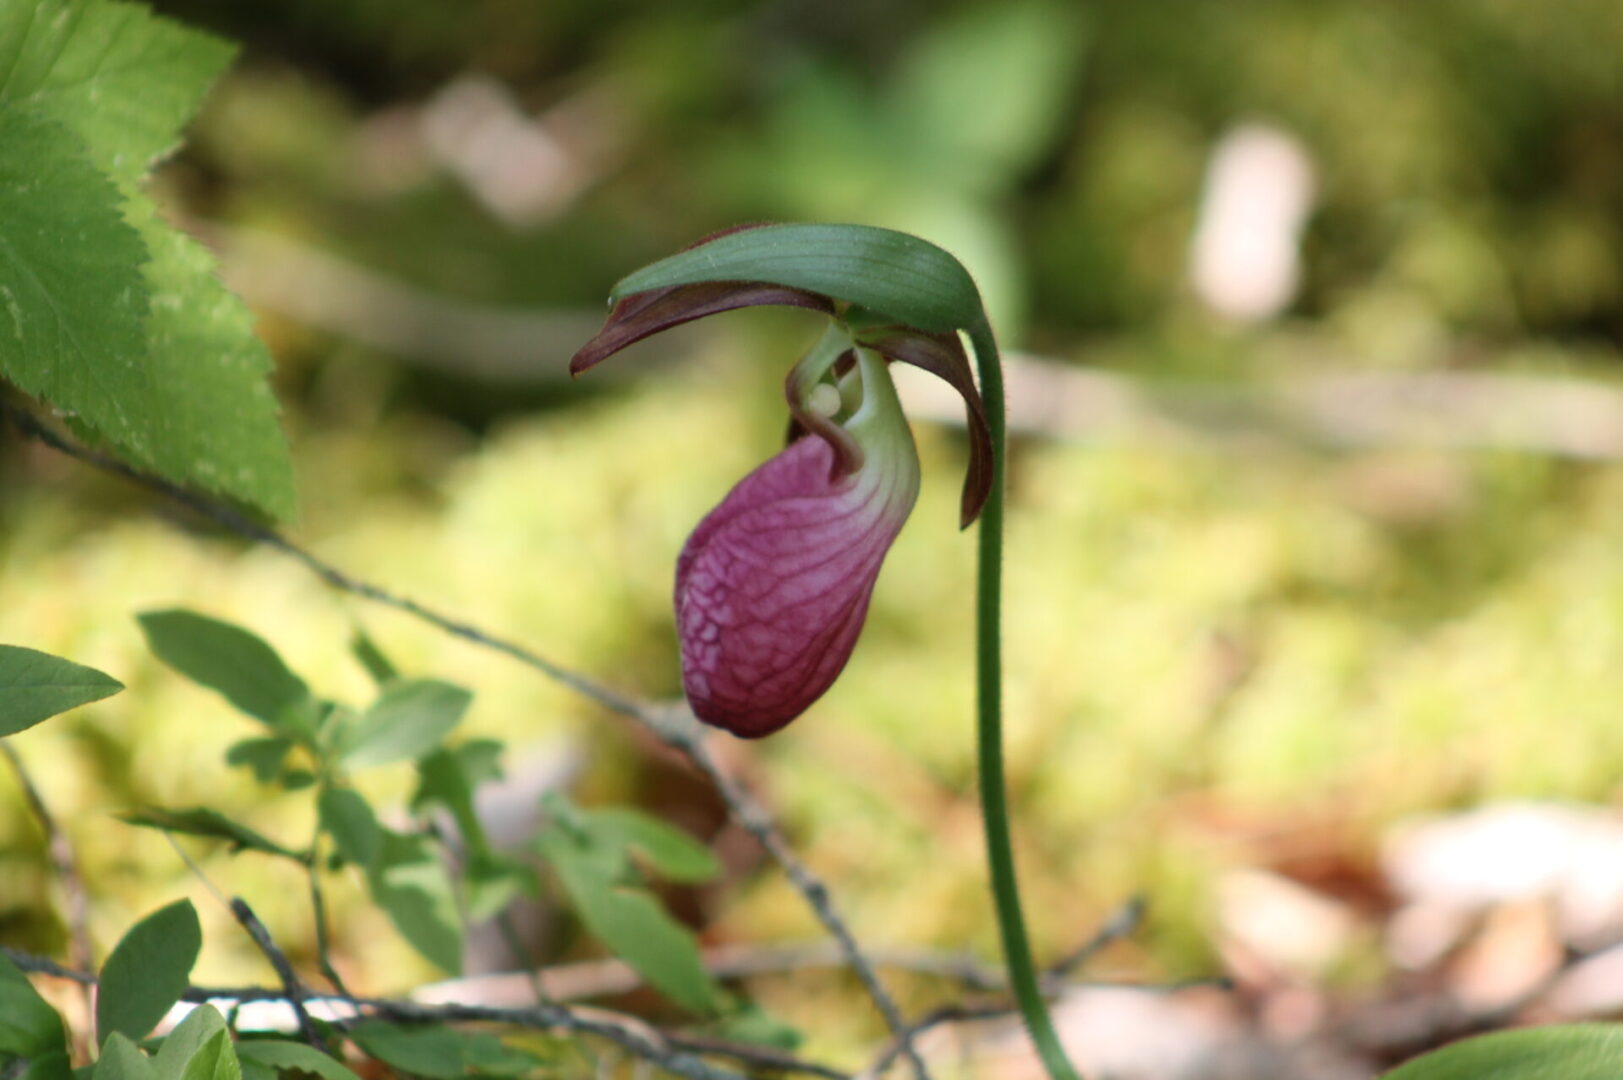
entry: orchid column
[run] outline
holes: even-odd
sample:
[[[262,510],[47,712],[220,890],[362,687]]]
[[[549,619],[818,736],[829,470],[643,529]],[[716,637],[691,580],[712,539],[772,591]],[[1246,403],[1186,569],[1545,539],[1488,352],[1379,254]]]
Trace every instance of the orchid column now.
[[[964,397],[971,452],[961,508],[961,525],[981,520],[977,599],[977,696],[980,784],[993,894],[1012,988],[1043,1062],[1054,1080],[1078,1080],[1055,1034],[1040,992],[1021,911],[1010,834],[1002,759],[1000,627],[1004,433],[1002,376],[997,348],[974,281],[946,251],[908,234],[862,226],[768,225],[722,232],[631,275],[615,286],[607,325],[573,359],[576,375],[637,340],[686,321],[750,305],[790,305],[824,312],[832,321],[822,341],[789,372],[785,389],[792,420],[789,446],[744,478],[694,530],[677,563],[675,598],[685,692],[697,718],[749,739],[770,734],[794,719],[827,690],[851,656],[883,558],[911,508],[918,490],[918,460],[886,367],[891,360],[914,364],[943,378]],[[978,389],[959,334],[972,344],[980,380]]]

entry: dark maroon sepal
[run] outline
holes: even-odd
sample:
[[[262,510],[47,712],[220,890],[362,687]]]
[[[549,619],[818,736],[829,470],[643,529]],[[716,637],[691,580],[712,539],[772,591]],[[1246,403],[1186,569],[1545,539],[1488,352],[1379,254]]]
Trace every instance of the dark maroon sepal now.
[[[908,327],[885,327],[862,332],[861,343],[891,360],[910,364],[936,375],[957,390],[965,401],[966,427],[970,442],[970,457],[961,499],[961,526],[966,527],[977,518],[991,491],[994,459],[991,433],[969,360],[956,334],[929,333]]]
[[[835,305],[830,298],[814,293],[776,285],[746,282],[713,282],[676,286],[633,294],[614,304],[602,330],[576,352],[570,363],[570,374],[577,375],[631,344],[669,328],[714,314],[746,307],[770,305],[801,307],[833,315]]]

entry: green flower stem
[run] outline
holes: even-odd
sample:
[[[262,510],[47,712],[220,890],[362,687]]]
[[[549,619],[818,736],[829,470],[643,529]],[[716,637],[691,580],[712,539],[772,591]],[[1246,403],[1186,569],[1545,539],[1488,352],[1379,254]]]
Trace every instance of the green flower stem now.
[[[1051,1080],[1081,1080],[1060,1043],[1041,992],[1021,908],[1011,834],[1003,760],[1001,702],[1001,584],[1006,436],[1004,392],[999,352],[984,314],[967,332],[975,353],[981,391],[993,443],[993,481],[980,520],[977,597],[977,693],[979,778],[991,881],[1010,984],[1025,1023]]]

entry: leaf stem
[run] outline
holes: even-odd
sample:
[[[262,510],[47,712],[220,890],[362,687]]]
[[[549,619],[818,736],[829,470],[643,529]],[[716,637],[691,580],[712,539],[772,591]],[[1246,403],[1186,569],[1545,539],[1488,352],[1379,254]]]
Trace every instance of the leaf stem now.
[[[1001,698],[1001,585],[1006,443],[1004,390],[998,348],[984,313],[967,331],[975,354],[982,396],[993,443],[992,487],[980,519],[977,590],[977,694],[979,779],[991,882],[1010,985],[1042,1063],[1052,1080],[1081,1080],[1060,1043],[1041,992],[1021,908],[1011,834],[1003,760]]]

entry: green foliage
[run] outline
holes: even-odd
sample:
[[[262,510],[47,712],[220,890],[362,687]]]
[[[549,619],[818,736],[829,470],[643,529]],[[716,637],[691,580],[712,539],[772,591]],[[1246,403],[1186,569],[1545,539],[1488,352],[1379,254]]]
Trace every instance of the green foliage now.
[[[90,1075],[91,1080],[159,1080],[160,1075],[153,1063],[130,1038],[119,1032],[114,1032],[105,1039],[99,1056]]]
[[[348,730],[338,762],[346,769],[353,770],[418,759],[435,749],[460,721],[473,696],[467,690],[436,680],[406,680],[389,683],[377,700]]]
[[[151,166],[176,146],[179,130],[230,58],[231,48],[211,37],[153,17],[137,5],[98,0],[13,0],[0,15],[0,57],[8,61],[0,88],[0,217],[9,223],[0,261],[0,375],[59,409],[78,429],[113,446],[129,460],[178,482],[232,497],[278,518],[293,515],[292,470],[265,378],[272,365],[244,307],[216,281],[213,260],[194,242],[165,224],[140,186]]]
[[[237,1042],[236,1050],[247,1080],[266,1080],[275,1075],[288,1072],[310,1074],[325,1080],[357,1080],[355,1074],[343,1064],[305,1044],[281,1040],[257,1039]]]
[[[121,813],[118,817],[128,824],[170,832],[229,841],[234,850],[252,850],[302,861],[301,855],[228,818],[217,811],[204,807],[185,809],[163,809],[150,807]]]
[[[0,1066],[20,1058],[28,1060],[35,1069],[60,1059],[60,1067],[65,1073],[67,1066],[65,1029],[58,1014],[38,993],[20,969],[7,957],[0,955]]]
[[[138,617],[150,648],[160,659],[190,679],[224,695],[233,706],[271,727],[297,737],[308,736],[309,730],[303,719],[310,696],[308,688],[287,666],[269,645],[247,630],[188,611],[174,610],[146,612]]]
[[[121,683],[97,670],[34,650],[15,646],[0,645],[0,737],[11,735],[33,726],[50,717],[88,703],[109,697],[123,688]]]
[[[536,850],[548,862],[589,931],[670,999],[697,1013],[712,1013],[719,1004],[718,989],[702,964],[694,935],[672,919],[652,894],[628,876],[627,848],[634,844],[651,854],[651,861],[673,864],[688,872],[700,861],[668,836],[659,836],[650,843],[651,830],[636,825],[628,836],[623,817],[592,818],[583,815],[560,796],[549,796],[546,804],[554,823],[536,838]]]
[[[1463,1040],[1413,1060],[1385,1075],[1387,1080],[1614,1080],[1623,1064],[1623,1025],[1572,1025],[1499,1032]]]
[[[436,845],[426,837],[383,830],[377,855],[366,868],[371,899],[386,911],[398,931],[428,960],[449,973],[461,972],[464,931],[454,884]]]
[[[96,1008],[96,1032],[103,1043],[115,1032],[136,1040],[145,1036],[181,997],[189,983],[189,976],[202,946],[201,928],[191,901],[181,900],[147,916],[127,932],[106,960],[99,975]]]

